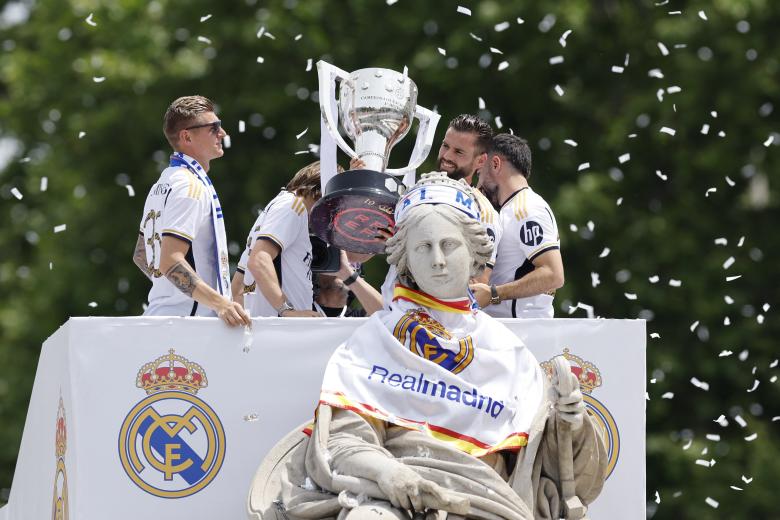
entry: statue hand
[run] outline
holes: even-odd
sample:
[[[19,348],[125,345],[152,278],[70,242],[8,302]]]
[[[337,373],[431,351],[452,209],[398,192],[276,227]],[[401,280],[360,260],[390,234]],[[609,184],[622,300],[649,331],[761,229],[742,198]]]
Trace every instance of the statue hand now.
[[[414,511],[421,512],[428,508],[443,509],[451,512],[465,515],[469,507],[468,499],[450,495],[447,491],[435,483],[424,479],[411,469],[398,462],[389,466],[380,473],[377,483],[388,498],[393,506]]]
[[[586,408],[577,378],[568,368],[568,362],[566,362],[567,371],[560,370],[554,381],[554,386],[557,396],[556,404],[555,405],[559,418],[571,424],[573,430],[577,430],[582,426],[584,413]]]

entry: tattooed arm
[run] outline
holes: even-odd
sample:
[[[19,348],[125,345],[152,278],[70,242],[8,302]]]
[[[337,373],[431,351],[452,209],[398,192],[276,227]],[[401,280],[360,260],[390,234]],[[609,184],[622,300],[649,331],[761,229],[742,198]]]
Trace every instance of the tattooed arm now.
[[[173,236],[164,236],[162,239],[160,269],[168,280],[179,290],[199,303],[208,307],[217,312],[218,316],[230,326],[251,324],[248,316],[240,304],[229,300],[221,295],[200,278],[185,259],[186,255],[190,248],[190,244]]]
[[[144,241],[144,234],[139,233],[133,256],[133,261],[137,266],[144,274],[147,278],[152,279],[152,272],[149,267],[146,256]]]

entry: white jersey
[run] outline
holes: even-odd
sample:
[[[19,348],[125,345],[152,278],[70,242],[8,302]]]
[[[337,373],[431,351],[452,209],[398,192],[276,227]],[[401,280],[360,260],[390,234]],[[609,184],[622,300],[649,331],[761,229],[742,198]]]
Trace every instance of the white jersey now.
[[[529,187],[520,190],[510,197],[500,209],[500,216],[502,235],[497,258],[490,280],[490,284],[501,285],[518,280],[535,269],[533,259],[548,251],[560,248],[560,241],[555,218],[546,201]],[[510,318],[553,318],[553,294],[540,294],[531,297],[506,300],[496,305],[489,305],[484,310],[493,317]]]
[[[148,296],[149,304],[143,315],[162,316],[215,316],[214,311],[200,304],[173,285],[159,270],[162,237],[167,235],[176,237],[191,245],[186,258],[189,264],[206,284],[218,291],[218,271],[215,234],[212,218],[212,201],[209,189],[201,179],[185,167],[176,166],[166,168],[151,189],[146,200],[139,233],[143,236],[147,261],[154,269],[151,289]]]
[[[277,317],[276,309],[266,299],[256,284],[253,276],[246,266],[252,249],[258,240],[268,240],[277,245],[281,251],[274,261],[274,265],[278,282],[291,305],[297,310],[311,310],[313,301],[312,275],[311,271],[312,253],[308,224],[308,214],[302,198],[283,189],[266,207],[259,215],[248,237],[246,249],[239,264],[239,270],[243,271],[245,288],[244,305],[252,317]]]

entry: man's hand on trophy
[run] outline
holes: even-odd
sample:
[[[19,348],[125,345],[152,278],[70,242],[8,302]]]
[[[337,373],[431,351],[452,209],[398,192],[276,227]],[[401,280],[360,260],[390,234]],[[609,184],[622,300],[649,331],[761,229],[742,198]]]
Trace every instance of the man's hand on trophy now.
[[[349,164],[350,170],[365,169],[365,164],[363,160],[357,157],[351,159]]]
[[[577,378],[568,367],[568,362],[566,361],[566,370],[564,371],[556,368],[556,376],[553,381],[554,388],[557,395],[557,399],[555,405],[559,418],[571,424],[572,430],[577,430],[582,426],[584,413],[586,408]]]

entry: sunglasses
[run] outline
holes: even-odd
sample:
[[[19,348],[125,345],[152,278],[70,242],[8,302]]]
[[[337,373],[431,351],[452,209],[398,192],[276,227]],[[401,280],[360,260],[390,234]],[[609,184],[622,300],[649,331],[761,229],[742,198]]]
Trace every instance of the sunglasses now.
[[[195,125],[189,127],[183,128],[186,130],[191,130],[201,128],[210,127],[210,134],[217,135],[221,128],[222,124],[223,123],[219,120],[213,122]]]

